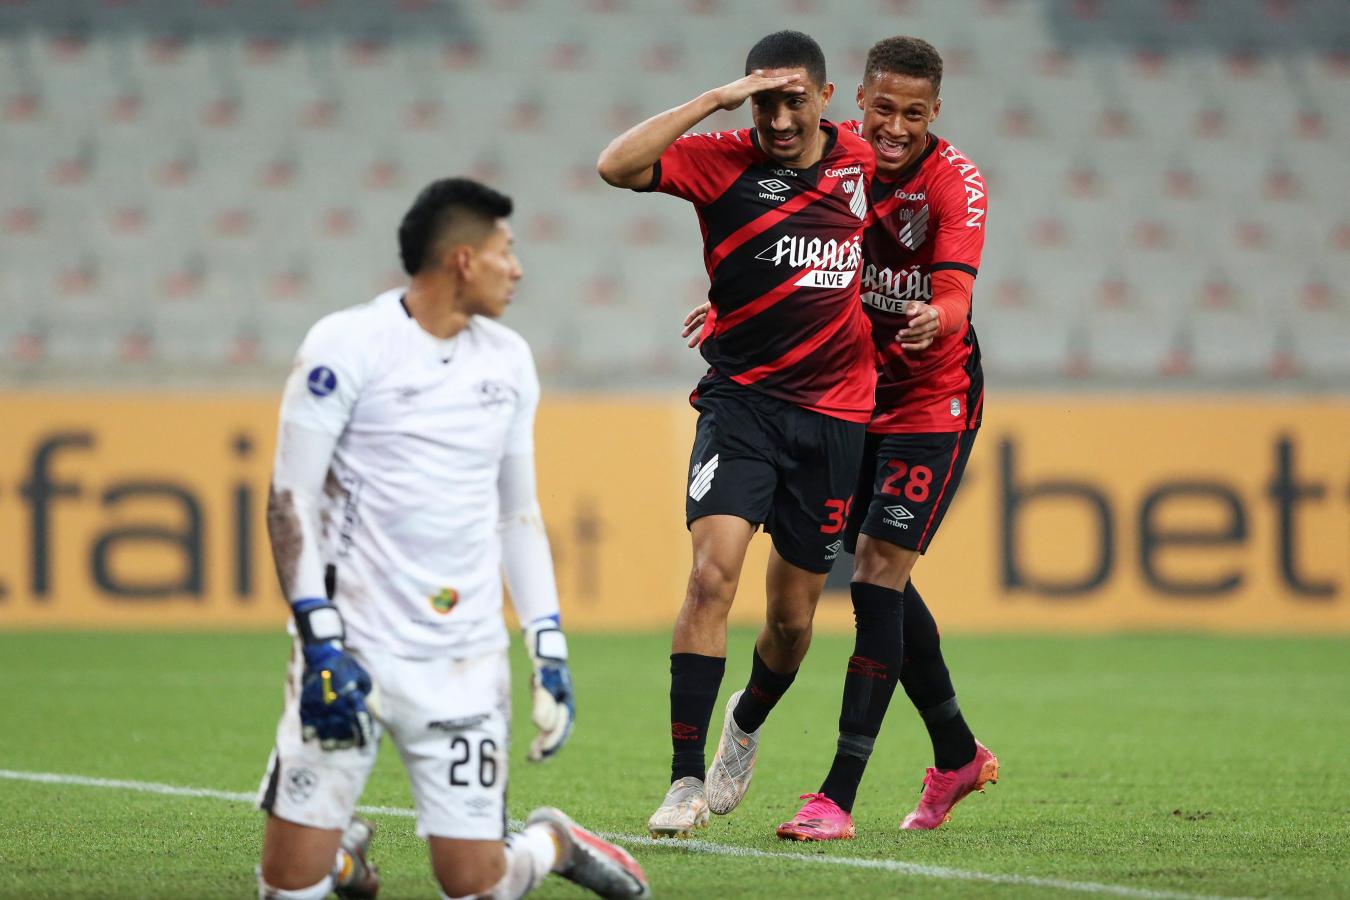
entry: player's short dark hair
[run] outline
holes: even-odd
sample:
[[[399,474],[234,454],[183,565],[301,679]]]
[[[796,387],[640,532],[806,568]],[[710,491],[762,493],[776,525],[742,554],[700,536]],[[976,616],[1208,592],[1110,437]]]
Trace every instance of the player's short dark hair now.
[[[763,37],[752,47],[747,56],[745,66],[745,75],[757,69],[804,68],[816,86],[823,87],[827,82],[825,57],[818,43],[807,34],[792,30],[782,30]]]
[[[457,177],[438,180],[423,188],[403,218],[398,231],[400,254],[404,270],[412,277],[420,272],[436,244],[448,231],[466,226],[489,231],[498,220],[509,216],[513,210],[513,202],[509,197],[475,180]]]
[[[932,83],[934,94],[939,95],[943,70],[943,60],[933,45],[919,38],[910,36],[895,36],[878,41],[868,52],[865,65],[864,82],[869,81],[878,74],[893,74],[926,79]]]

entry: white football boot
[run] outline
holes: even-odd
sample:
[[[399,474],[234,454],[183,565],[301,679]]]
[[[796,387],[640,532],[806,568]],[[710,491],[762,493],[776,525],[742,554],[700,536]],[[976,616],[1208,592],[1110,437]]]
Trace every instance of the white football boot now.
[[[661,805],[651,816],[648,823],[649,834],[654,838],[671,837],[690,837],[695,830],[707,827],[709,820],[709,809],[703,782],[691,776],[686,776],[672,783]]]
[[[744,690],[733,693],[727,702],[723,728],[717,751],[707,771],[706,795],[708,806],[713,813],[724,815],[735,809],[744,798],[752,777],[756,759],[760,732],[745,733],[736,724],[732,713]]]

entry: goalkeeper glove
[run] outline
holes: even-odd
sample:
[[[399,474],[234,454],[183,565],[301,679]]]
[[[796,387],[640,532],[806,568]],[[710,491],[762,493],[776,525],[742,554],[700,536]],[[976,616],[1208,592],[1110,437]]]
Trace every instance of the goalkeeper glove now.
[[[365,746],[373,741],[373,727],[366,700],[372,689],[372,682],[367,672],[345,649],[342,642],[345,632],[341,617],[335,606],[326,599],[309,598],[296,601],[292,606],[301,640],[304,662],[300,706],[303,740],[318,739],[323,750]]]
[[[567,646],[557,614],[535,620],[526,627],[525,640],[534,668],[532,679],[533,706],[532,719],[539,731],[529,747],[527,759],[537,762],[546,759],[557,753],[569,736],[575,715],[574,695],[571,676],[567,663]]]

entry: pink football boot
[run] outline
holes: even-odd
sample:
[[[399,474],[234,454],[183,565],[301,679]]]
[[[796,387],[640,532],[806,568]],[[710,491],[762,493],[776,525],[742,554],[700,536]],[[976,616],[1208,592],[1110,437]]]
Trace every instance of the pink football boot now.
[[[976,740],[976,755],[972,761],[958,769],[947,771],[929,767],[923,780],[924,788],[918,806],[902,821],[901,828],[908,830],[928,830],[937,828],[949,820],[952,808],[973,791],[983,792],[984,785],[989,782],[997,783],[999,762],[993,753]]]
[[[808,801],[790,821],[780,824],[775,831],[779,838],[803,841],[818,841],[844,839],[852,839],[855,835],[854,826],[851,816],[823,793],[807,793],[799,797]]]

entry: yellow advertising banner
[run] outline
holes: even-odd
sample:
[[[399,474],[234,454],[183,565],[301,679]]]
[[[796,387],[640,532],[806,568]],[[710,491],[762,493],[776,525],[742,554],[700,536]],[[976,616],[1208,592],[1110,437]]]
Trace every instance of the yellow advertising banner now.
[[[1118,631],[1175,629],[1259,633],[1350,633],[1350,400],[1343,398],[1122,397],[1093,395],[993,396],[962,485],[944,523],[913,578],[946,631]],[[0,627],[279,627],[287,614],[273,576],[263,514],[278,399],[273,395],[0,393]],[[537,440],[541,500],[554,551],[566,625],[573,630],[668,629],[681,602],[690,555],[682,508],[695,413],[677,397],[596,398],[548,395],[540,411]],[[761,621],[767,538],[753,544],[734,613],[737,623]],[[817,618],[821,628],[851,629],[847,559],[841,558]]]

